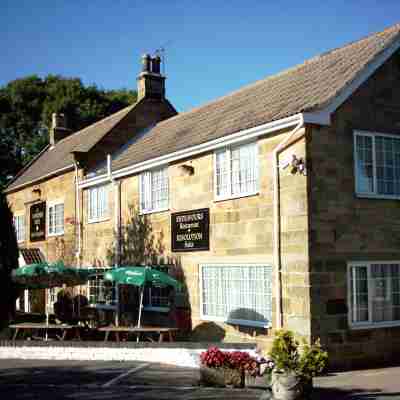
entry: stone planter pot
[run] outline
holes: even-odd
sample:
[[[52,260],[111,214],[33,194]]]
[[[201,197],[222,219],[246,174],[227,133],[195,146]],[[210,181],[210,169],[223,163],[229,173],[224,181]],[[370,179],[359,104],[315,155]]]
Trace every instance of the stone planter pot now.
[[[206,386],[223,387],[227,387],[244,388],[244,374],[240,371],[235,369],[225,368],[212,368],[201,366],[200,371],[200,383]]]
[[[294,372],[281,372],[273,371],[271,381],[271,387],[274,400],[298,400],[308,398],[311,393],[312,389],[312,380],[305,380],[304,377],[300,376]]]

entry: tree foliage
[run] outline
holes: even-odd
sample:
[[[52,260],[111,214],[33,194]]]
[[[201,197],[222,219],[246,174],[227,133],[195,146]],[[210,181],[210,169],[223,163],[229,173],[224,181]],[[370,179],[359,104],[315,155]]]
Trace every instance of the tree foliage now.
[[[135,91],[125,89],[117,90],[103,90],[93,85],[85,87],[79,78],[67,78],[56,75],[49,75],[44,78],[33,75],[10,82],[5,86],[0,88],[0,162],[2,166],[0,173],[0,191],[9,178],[13,176],[43,148],[48,142],[48,133],[50,126],[52,113],[63,113],[67,116],[68,127],[74,131],[79,130],[135,102],[137,97]]]
[[[18,267],[18,249],[15,231],[13,225],[12,214],[4,194],[0,193],[0,219],[2,222],[2,228],[0,231],[0,292],[1,296],[0,303],[0,326],[7,323],[10,318],[13,314],[15,301],[17,297],[17,291],[11,280],[11,274],[12,270]]]

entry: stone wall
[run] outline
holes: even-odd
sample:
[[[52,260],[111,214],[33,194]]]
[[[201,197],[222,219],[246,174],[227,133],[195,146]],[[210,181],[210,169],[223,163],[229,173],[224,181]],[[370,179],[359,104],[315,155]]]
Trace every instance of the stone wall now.
[[[355,193],[353,147],[353,133],[355,129],[395,134],[400,134],[399,116],[400,108],[400,59],[398,53],[384,65],[343,104],[334,115],[331,127],[314,127],[310,131],[307,150],[310,156],[309,195],[311,226],[311,272],[310,277],[312,288],[311,297],[312,333],[313,338],[321,337],[322,343],[328,347],[332,364],[339,366],[366,366],[367,361],[376,362],[395,357],[400,353],[400,343],[399,328],[387,328],[356,330],[349,328],[348,319],[347,278],[347,262],[352,261],[395,261],[400,259],[400,208],[397,200],[383,200],[358,198]]]
[[[174,263],[178,274],[182,273],[188,290],[192,324],[198,339],[213,340],[220,336],[222,330],[225,341],[256,341],[262,346],[269,347],[272,329],[236,326],[216,322],[208,323],[202,320],[200,315],[199,264],[221,264],[221,268],[233,263],[273,265],[273,208],[272,151],[288,132],[286,130],[271,138],[264,137],[259,140],[260,191],[257,195],[221,201],[214,200],[214,155],[209,153],[169,165],[170,191],[170,207],[168,211],[148,214],[144,217],[149,228],[147,245],[147,252],[157,256],[159,262]],[[308,277],[308,255],[307,180],[305,176],[291,174],[287,168],[281,171],[282,230],[283,272],[282,276],[284,301],[283,307],[285,326],[296,331],[300,335],[308,337],[310,332],[309,288]],[[210,251],[175,253],[171,252],[171,231],[170,223],[171,213],[200,208],[210,208]],[[114,210],[112,205],[110,213],[110,220],[93,224],[84,223],[83,264],[92,263],[96,259],[106,262],[106,250],[112,248],[113,236]],[[139,191],[139,176],[132,176],[121,180],[121,199],[122,225],[126,224],[129,218],[129,210],[132,205],[135,209],[134,217],[138,219]],[[281,157],[288,158],[295,154],[299,157],[305,157],[305,140],[301,139],[283,153]],[[272,323],[275,327],[275,271],[273,268],[273,310]],[[194,174],[190,175],[182,168],[183,164],[193,166]],[[111,185],[110,198],[113,205],[115,188]]]

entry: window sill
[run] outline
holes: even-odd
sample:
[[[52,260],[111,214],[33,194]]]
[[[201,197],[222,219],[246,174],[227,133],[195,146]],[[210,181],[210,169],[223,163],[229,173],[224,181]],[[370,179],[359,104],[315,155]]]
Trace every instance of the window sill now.
[[[400,325],[400,321],[387,321],[378,323],[349,324],[350,329],[354,330],[371,329],[387,328],[394,327],[399,327]]]
[[[226,196],[216,197],[214,198],[214,202],[218,202],[223,201],[236,199],[248,197],[259,195],[259,191],[255,191],[257,192],[246,193],[230,196]]]
[[[358,198],[362,198],[380,200],[400,200],[400,196],[392,195],[382,195],[376,194],[360,193],[356,193],[356,197]]]
[[[171,310],[170,309],[169,307],[162,307],[144,306],[143,309],[144,311],[155,312],[162,312],[167,313]]]
[[[110,220],[110,218],[108,215],[107,217],[96,219],[88,219],[87,222],[89,224],[103,222]]]
[[[169,211],[169,207],[165,208],[152,210],[141,210],[140,213],[142,215],[157,213]]]
[[[270,328],[272,327],[271,323],[244,320],[228,319],[221,318],[215,317],[211,317],[203,316],[202,314],[201,319],[205,321],[220,322],[227,324],[234,325],[247,326],[257,328]]]
[[[48,231],[47,236],[48,237],[52,237],[63,236],[64,234],[64,230],[63,232],[55,233],[49,233]]]

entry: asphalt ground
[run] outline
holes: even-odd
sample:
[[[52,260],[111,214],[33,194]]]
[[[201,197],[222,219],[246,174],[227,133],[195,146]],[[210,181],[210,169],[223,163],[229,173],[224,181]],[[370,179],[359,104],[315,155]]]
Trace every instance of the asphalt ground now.
[[[162,364],[139,362],[64,361],[48,360],[0,360],[0,399],[49,399],[53,400],[60,399],[106,400],[117,399],[143,400],[160,399],[188,400],[193,399],[219,399],[242,400],[258,399],[265,391],[260,388],[240,389],[228,389],[206,388],[198,386],[199,374],[197,369],[183,368]],[[331,374],[315,379],[313,399],[334,400],[400,400],[400,367],[373,370],[357,371]]]

